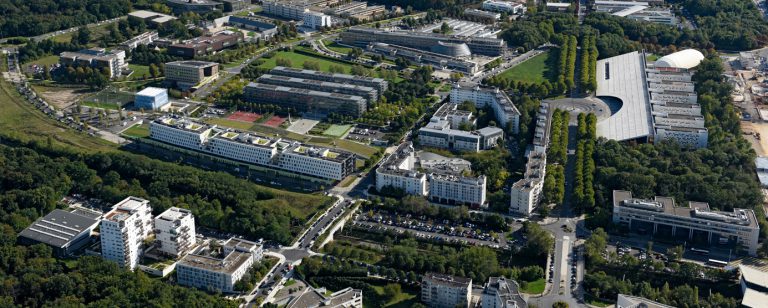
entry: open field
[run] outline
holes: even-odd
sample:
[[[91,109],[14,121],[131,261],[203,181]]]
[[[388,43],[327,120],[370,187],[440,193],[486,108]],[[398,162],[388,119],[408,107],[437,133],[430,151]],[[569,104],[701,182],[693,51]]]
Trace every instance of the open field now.
[[[88,152],[103,151],[111,151],[116,149],[117,145],[95,137],[91,137],[83,133],[78,133],[49,118],[23,99],[10,84],[0,79],[0,132],[22,139],[46,142],[50,140],[53,145],[72,146]]]
[[[134,72],[130,75],[130,79],[135,80],[143,79],[145,75],[147,79],[152,77],[151,76],[149,72],[149,66],[144,65],[132,64],[128,64],[129,68]]]
[[[228,116],[227,119],[237,121],[252,123],[261,118],[261,115],[257,113],[244,112],[240,111],[236,111]]]
[[[521,286],[521,291],[525,293],[532,294],[540,294],[544,292],[546,281],[542,278],[535,281],[529,282],[525,285],[527,287],[523,288]]]
[[[114,110],[118,110],[123,106],[118,104],[112,103],[101,102],[87,101],[84,101],[80,102],[81,107],[82,106],[92,107],[97,108]]]
[[[38,85],[33,85],[35,92],[48,102],[58,109],[66,108],[73,104],[91,92],[86,88],[75,88],[53,87]]]
[[[22,71],[27,71],[27,68],[31,65],[35,64],[39,66],[48,65],[49,67],[53,65],[58,63],[60,57],[56,55],[51,55],[49,56],[43,57],[34,61],[29,62],[21,65],[22,69]]]
[[[142,125],[138,124],[136,124],[122,132],[122,134],[131,137],[141,138],[148,137],[150,134],[149,129],[149,125],[147,124]]]
[[[351,125],[339,125],[333,124],[327,129],[323,132],[323,135],[331,136],[339,138],[340,137],[344,135],[351,127]]]
[[[555,65],[557,52],[547,51],[524,62],[498,75],[514,81],[518,81],[530,83],[540,83],[546,80],[554,83],[555,73]]]
[[[274,127],[278,127],[284,122],[288,119],[275,115],[273,115],[273,116],[264,122],[263,124],[267,126]]]
[[[271,58],[262,58],[266,61],[259,66],[268,69],[274,68],[276,66],[276,59],[280,58],[290,60],[291,62],[291,66],[295,68],[302,68],[303,63],[308,60],[311,61],[318,61],[321,71],[329,71],[330,65],[335,65],[343,67],[346,72],[350,72],[351,66],[350,64],[318,56],[313,56],[305,54],[301,54],[293,51],[279,51]]]
[[[351,47],[343,46],[331,40],[322,40],[323,44],[329,49],[336,52],[344,54],[348,54],[352,49]]]
[[[402,292],[391,298],[389,298],[387,302],[381,303],[369,303],[374,307],[388,307],[392,308],[411,307],[415,304],[419,302],[419,295],[417,290],[404,286],[402,287]],[[373,286],[376,291],[379,295],[384,295],[384,284],[380,285],[375,285]]]

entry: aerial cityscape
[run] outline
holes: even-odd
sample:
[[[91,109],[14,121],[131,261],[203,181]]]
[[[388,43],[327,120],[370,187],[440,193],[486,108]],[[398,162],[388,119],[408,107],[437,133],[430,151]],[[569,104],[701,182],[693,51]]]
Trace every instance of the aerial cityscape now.
[[[768,3],[763,0],[557,0],[428,0],[0,0],[0,306],[5,307],[269,307],[302,308],[425,307],[436,308],[699,307],[768,308],[768,139],[768,34]]]

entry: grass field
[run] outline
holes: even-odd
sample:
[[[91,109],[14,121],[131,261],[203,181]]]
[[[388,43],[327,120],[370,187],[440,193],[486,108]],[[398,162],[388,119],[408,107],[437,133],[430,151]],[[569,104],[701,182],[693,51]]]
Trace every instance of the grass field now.
[[[4,80],[0,80],[0,131],[4,134],[26,140],[37,140],[43,142],[50,140],[53,145],[64,146],[72,146],[88,152],[111,151],[116,149],[117,145],[98,138],[91,137],[83,133],[78,133],[48,117],[20,97],[13,87]]]
[[[327,129],[323,132],[323,135],[332,136],[337,138],[343,136],[351,127],[351,125],[339,125],[333,124],[335,125],[332,125]]]
[[[26,63],[25,62],[22,66],[22,70],[33,64],[37,64],[39,66],[48,65],[49,67],[59,62],[60,57],[55,55],[50,55],[52,56],[48,56]]]
[[[601,300],[594,297],[589,294],[584,294],[584,297],[587,303],[590,305],[598,307],[607,307],[615,303],[611,302],[606,302]]]
[[[411,307],[418,302],[418,293],[417,291],[404,286],[402,288],[402,292],[391,298],[387,301],[383,303],[368,303],[375,307],[379,307],[402,308]],[[374,285],[373,287],[379,295],[384,295],[384,284],[380,285]]]
[[[130,64],[129,63],[129,68],[134,71],[133,72],[130,77],[131,79],[136,80],[142,79],[145,74],[147,78],[151,78],[151,76],[149,72],[149,66],[144,65]]]
[[[88,44],[87,43],[88,47],[92,47],[96,46],[103,36],[109,34],[108,28],[111,23],[104,24],[90,27],[88,28],[91,32],[90,40]],[[51,37],[55,42],[66,43],[70,42],[75,32],[70,32]]]
[[[348,54],[352,49],[351,47],[343,46],[331,40],[323,40],[323,44],[329,49],[336,52],[344,54]]]
[[[131,137],[141,138],[148,137],[150,134],[148,125],[144,125],[136,124],[122,132],[122,134]]]
[[[545,286],[545,280],[542,278],[535,281],[527,283],[525,288],[521,287],[521,291],[525,293],[532,294],[540,294],[544,292]]]
[[[208,118],[210,119],[206,119],[206,122],[210,124],[214,124],[218,125],[237,129],[242,130],[250,130],[253,125],[252,123],[249,123],[241,121],[232,120],[221,118]]]
[[[268,59],[264,58],[265,62],[259,66],[268,69],[274,68],[276,66],[276,59],[280,58],[290,60],[291,62],[291,66],[295,68],[302,68],[303,63],[308,60],[313,61],[318,61],[321,71],[329,71],[330,65],[335,65],[343,67],[346,72],[350,72],[351,66],[350,64],[318,56],[312,56],[291,51],[279,51],[273,57]]]
[[[540,83],[546,80],[553,82],[555,81],[556,70],[554,63],[556,60],[557,53],[553,52],[547,51],[524,62],[498,75],[514,81],[520,81],[530,83]]]
[[[118,104],[112,103],[105,103],[103,102],[99,103],[91,101],[83,101],[78,104],[84,106],[98,108],[115,110],[119,110],[122,106]]]

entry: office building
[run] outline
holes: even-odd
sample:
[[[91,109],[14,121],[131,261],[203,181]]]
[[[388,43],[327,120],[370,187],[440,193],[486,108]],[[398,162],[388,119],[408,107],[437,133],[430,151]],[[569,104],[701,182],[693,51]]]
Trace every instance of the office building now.
[[[334,180],[341,180],[355,171],[355,155],[349,152],[303,144],[296,141],[284,139],[275,139],[250,133],[246,133],[193,122],[189,120],[170,117],[163,117],[150,123],[150,138],[177,146],[211,154],[234,160],[293,172],[293,173]]]
[[[463,11],[465,19],[491,24],[496,22],[501,19],[501,14],[497,12],[485,11],[476,9],[468,8]]]
[[[178,19],[176,17],[165,14],[155,12],[143,10],[139,10],[128,13],[128,18],[132,18],[142,20],[150,27],[154,28],[158,26],[162,25],[170,21]]]
[[[216,0],[223,4],[223,11],[226,12],[231,12],[243,10],[247,8],[251,4],[251,0]]]
[[[202,85],[212,81],[219,77],[219,64],[215,62],[195,61],[177,61],[173,62],[165,63],[165,82],[172,86],[177,87],[183,90],[194,89]]]
[[[265,104],[273,104],[291,110],[302,113],[318,114],[325,115],[335,114],[348,115],[354,117],[359,117],[367,110],[367,102],[365,98],[358,96],[336,93],[324,92],[291,87],[281,86],[251,82],[244,88],[244,97],[247,101]]]
[[[768,188],[768,157],[763,156],[759,156],[755,158],[756,170],[758,178],[762,187],[764,188]]]
[[[320,29],[326,27],[331,27],[331,17],[322,13],[316,12],[309,12],[305,13],[303,17],[303,25],[308,28],[315,29]]]
[[[513,134],[519,133],[519,123],[520,113],[511,100],[505,93],[497,88],[482,87],[478,84],[468,84],[457,84],[451,89],[450,102],[456,104],[460,104],[466,101],[474,103],[477,108],[482,108],[489,105],[493,110],[497,123],[502,127],[506,129]]]
[[[217,2],[209,0],[166,0],[165,4],[172,9],[174,13],[178,15],[183,13],[192,12],[196,13],[201,14],[207,13],[219,10],[219,11],[223,10],[224,5],[220,2]]]
[[[618,294],[617,299],[616,308],[674,308],[673,306],[665,305],[645,298],[634,296],[622,294]]]
[[[383,161],[376,171],[376,189],[380,191],[391,189],[402,190],[405,194],[427,196],[431,201],[448,204],[467,205],[474,207],[484,207],[486,199],[486,177],[482,175],[473,176],[466,173],[471,173],[471,163],[462,159],[449,159],[433,153],[422,152],[417,155],[410,141],[400,145],[397,150]]]
[[[152,211],[148,200],[135,197],[128,197],[113,206],[112,210],[105,214],[100,223],[101,253],[104,259],[118,263],[122,267],[132,270],[136,267],[145,247],[144,242],[153,231]]]
[[[594,10],[597,12],[605,12],[617,16],[640,21],[644,21],[670,25],[675,25],[678,23],[677,19],[669,8],[656,6],[652,8],[648,2],[634,1],[595,0],[594,5]]]
[[[384,30],[372,28],[356,27],[352,27],[340,34],[341,41],[345,44],[365,48],[372,43],[382,43],[396,45],[423,50],[454,57],[466,57],[476,54],[490,56],[499,56],[503,54],[506,49],[504,40],[490,37],[464,37],[440,34],[438,33],[429,33],[413,31],[393,30]]]
[[[518,284],[513,280],[502,277],[490,277],[488,281],[484,287],[481,299],[481,308],[527,308],[527,302],[520,293]]]
[[[94,212],[83,208],[76,210],[68,210],[56,209],[44,216],[38,219],[18,234],[18,243],[25,245],[32,245],[40,243],[45,244],[52,248],[53,254],[57,257],[64,257],[69,256],[90,242],[93,231],[99,222],[101,213]]]
[[[244,37],[242,32],[223,31],[215,34],[202,36],[179,43],[173,44],[168,47],[167,52],[169,55],[180,56],[190,58],[211,54],[236,45],[239,43],[243,42]]]
[[[193,287],[205,290],[229,293],[234,292],[234,286],[246,273],[253,263],[261,260],[263,249],[261,244],[240,239],[232,238],[220,246],[212,245],[208,242],[202,244],[184,256],[176,265],[177,281],[180,285]]]
[[[308,12],[309,10],[305,4],[297,3],[293,3],[286,1],[263,1],[262,8],[264,13],[267,14],[294,20],[304,20],[304,14]]]
[[[758,308],[765,307],[766,303],[768,303],[768,273],[761,269],[746,265],[739,265],[740,280],[739,280],[743,296],[741,304],[745,307],[754,308]]]
[[[305,288],[300,294],[292,298],[284,307],[289,308],[363,308],[363,292],[359,289],[346,288],[326,295],[327,291],[323,288],[318,289],[314,288]]]
[[[395,45],[380,43],[371,43],[364,49],[368,52],[380,55],[389,60],[395,61],[399,56],[417,64],[429,65],[438,70],[450,70],[460,72],[470,76],[476,75],[481,70],[476,62],[460,58],[452,57],[427,51],[423,51],[418,49]]]
[[[59,62],[62,66],[89,67],[97,69],[104,73],[106,68],[107,73],[106,77],[111,78],[115,78],[120,76],[124,68],[127,68],[127,64],[125,61],[125,51],[117,49],[111,51],[107,51],[103,48],[94,48],[86,49],[75,52],[61,52]]]
[[[466,131],[461,129],[461,125],[474,126],[475,120],[471,112],[458,110],[456,104],[450,103],[446,103],[438,109],[432,117],[427,125],[419,130],[419,142],[422,146],[440,148],[452,150],[474,152],[491,149],[497,145],[499,140],[503,140],[503,130],[496,127],[486,127],[478,130]]]
[[[689,202],[687,206],[677,207],[673,198],[657,196],[654,200],[648,200],[633,198],[631,192],[616,190],[613,193],[613,223],[629,226],[630,230],[642,233],[647,232],[667,234],[674,238],[679,237],[691,242],[694,238],[708,243],[717,242],[742,245],[750,255],[757,255],[759,227],[753,210],[736,208],[731,212],[726,212],[711,210],[706,202]]]
[[[570,9],[571,3],[565,2],[566,3],[554,2],[548,2],[547,1],[546,6],[547,11],[556,12],[566,12]]]
[[[442,308],[443,307],[469,307],[471,299],[472,279],[468,278],[447,275],[434,273],[425,273],[422,278],[421,299],[428,307]]]
[[[196,240],[196,234],[194,218],[190,210],[172,207],[154,218],[154,230],[157,242],[157,247],[160,252],[174,257],[178,257],[184,255],[195,246]]]
[[[505,1],[489,0],[483,1],[482,8],[483,10],[497,12],[505,12],[509,14],[521,14],[525,13],[525,7],[522,3],[518,3]]]
[[[267,22],[251,17],[242,17],[233,15],[228,17],[227,23],[231,26],[250,31],[256,32],[258,37],[264,40],[268,40],[277,34],[277,26],[271,23]]]
[[[148,87],[135,94],[134,104],[135,108],[140,108],[146,110],[160,110],[169,103],[169,101],[167,89],[151,87]]]
[[[703,127],[698,128],[694,127],[690,127],[666,125],[657,125],[655,127],[655,142],[662,142],[666,140],[673,140],[679,145],[684,148],[694,148],[692,149],[705,148],[708,146],[708,130]]]
[[[125,50],[131,51],[140,45],[148,45],[152,44],[155,40],[159,38],[158,32],[152,31],[148,31],[150,32],[145,32],[134,37],[128,40],[121,43],[119,47]]]
[[[346,74],[334,73],[329,73],[312,70],[290,68],[279,66],[270,70],[270,74],[291,77],[323,81],[369,87],[376,89],[379,97],[388,89],[388,82],[381,78],[365,77]]]
[[[374,104],[378,99],[378,91],[375,89],[370,87],[315,80],[268,74],[264,74],[257,79],[257,83],[305,89],[322,92],[335,93],[357,96],[364,98],[368,104]]]
[[[546,156],[545,152],[540,152],[532,151],[529,154],[525,172],[523,178],[514,183],[510,188],[510,205],[509,210],[510,214],[515,214],[529,216],[539,204],[541,202],[544,179],[546,172]]]
[[[365,7],[349,10],[338,15],[344,18],[354,19],[361,22],[365,21],[369,21],[381,16],[381,17],[386,16],[387,11],[384,5],[366,6]]]

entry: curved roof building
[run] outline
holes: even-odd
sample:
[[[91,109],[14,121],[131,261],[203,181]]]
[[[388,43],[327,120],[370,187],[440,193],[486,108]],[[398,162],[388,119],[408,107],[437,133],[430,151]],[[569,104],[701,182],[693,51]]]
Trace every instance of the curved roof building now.
[[[432,51],[437,53],[446,55],[454,57],[461,57],[470,56],[471,52],[469,48],[466,43],[453,43],[438,41],[437,44],[432,46]]]
[[[700,52],[694,49],[686,49],[665,56],[658,59],[655,63],[655,68],[664,67],[679,68],[690,69],[699,65],[702,60],[704,59],[704,55]]]

